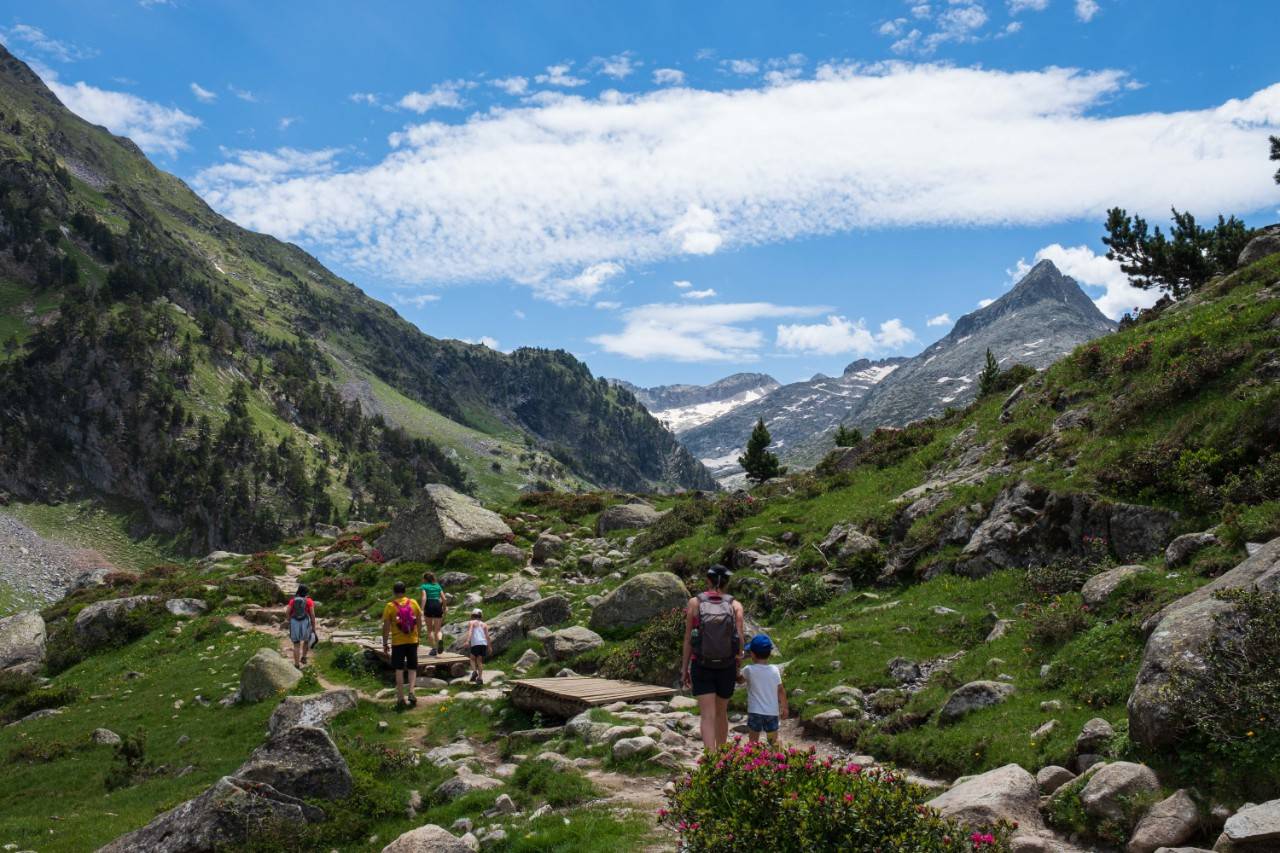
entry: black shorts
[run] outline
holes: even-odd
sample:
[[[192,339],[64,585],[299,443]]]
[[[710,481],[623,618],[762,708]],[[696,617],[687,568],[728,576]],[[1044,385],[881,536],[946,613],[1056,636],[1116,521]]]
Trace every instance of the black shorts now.
[[[486,645],[474,645],[469,647],[469,652],[472,657],[477,657],[484,659],[487,655],[490,648]]]
[[[692,692],[694,696],[715,693],[719,698],[728,699],[732,697],[736,684],[737,669],[733,666],[715,669],[701,667],[696,661],[691,664],[691,672]]]
[[[428,618],[441,618],[444,614],[444,610],[443,601],[439,599],[433,600],[428,598],[424,612],[424,616]]]
[[[408,644],[399,644],[391,646],[391,664],[393,670],[416,670],[418,666],[418,644],[413,642]]]

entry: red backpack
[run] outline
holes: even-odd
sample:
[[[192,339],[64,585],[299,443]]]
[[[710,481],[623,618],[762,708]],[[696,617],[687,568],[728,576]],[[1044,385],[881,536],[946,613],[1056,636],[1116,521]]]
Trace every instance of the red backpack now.
[[[417,625],[417,616],[414,610],[412,601],[406,597],[403,602],[397,605],[397,626],[400,632],[407,635],[413,633]]]

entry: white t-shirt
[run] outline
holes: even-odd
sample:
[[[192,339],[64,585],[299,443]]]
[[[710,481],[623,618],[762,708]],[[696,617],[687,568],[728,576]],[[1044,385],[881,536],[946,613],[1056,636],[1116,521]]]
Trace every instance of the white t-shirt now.
[[[779,716],[778,688],[782,681],[779,667],[771,664],[750,664],[742,667],[741,672],[746,681],[748,693],[748,713],[775,716]]]

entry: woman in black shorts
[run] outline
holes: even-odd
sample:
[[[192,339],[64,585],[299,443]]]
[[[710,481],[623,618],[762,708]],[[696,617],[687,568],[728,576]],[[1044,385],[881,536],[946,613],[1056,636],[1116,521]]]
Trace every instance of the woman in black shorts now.
[[[728,703],[733,694],[741,661],[744,614],[741,603],[723,591],[730,577],[730,571],[723,565],[713,565],[707,570],[707,590],[690,599],[687,605],[682,665],[682,680],[685,687],[691,690],[699,704],[701,734],[706,751],[713,751],[726,744],[728,733]],[[702,624],[704,607],[707,614],[719,614],[717,630],[725,624],[725,617],[731,616],[733,636],[731,650],[724,658],[704,660],[702,633],[710,627]]]
[[[420,586],[421,596],[420,602],[424,617],[426,642],[429,647],[429,656],[437,656],[443,649],[443,641],[442,626],[447,607],[445,595],[441,586],[436,581],[435,575],[430,571],[423,574],[423,582]]]

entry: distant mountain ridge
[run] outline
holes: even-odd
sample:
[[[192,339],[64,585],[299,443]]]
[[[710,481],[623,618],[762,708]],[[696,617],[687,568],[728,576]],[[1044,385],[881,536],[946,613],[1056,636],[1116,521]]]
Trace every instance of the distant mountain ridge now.
[[[763,397],[779,387],[780,383],[770,375],[758,373],[736,373],[707,385],[677,384],[642,388],[622,380],[613,380],[614,384],[630,391],[643,406],[657,419],[677,435]]]
[[[914,357],[855,361],[837,378],[818,376],[808,381],[784,385],[761,398],[680,433],[680,439],[722,483],[733,483],[740,470],[735,462],[755,421],[763,417],[774,439],[774,451],[788,464],[812,464],[832,447],[832,434],[841,423],[867,430],[882,426],[898,426],[941,413],[948,407],[962,408],[974,399],[988,348],[1005,368],[1017,362],[1044,369],[1082,343],[1113,331],[1116,327],[1070,277],[1063,275],[1050,260],[1038,262],[1012,289],[988,305],[960,318],[948,334]]]

